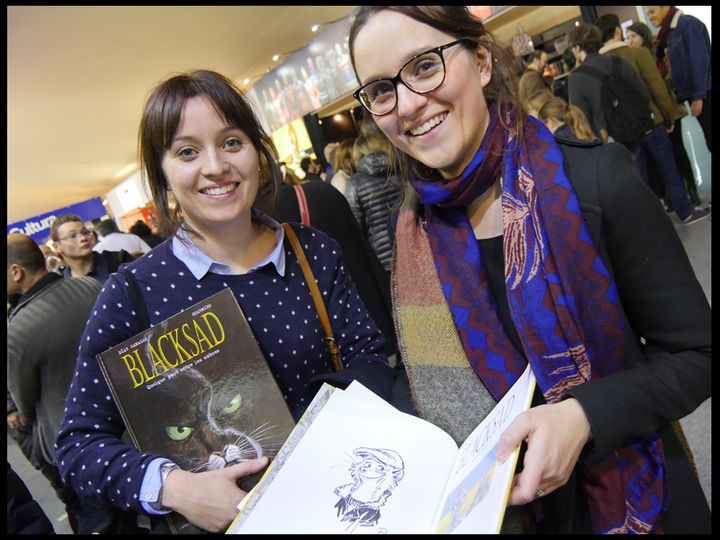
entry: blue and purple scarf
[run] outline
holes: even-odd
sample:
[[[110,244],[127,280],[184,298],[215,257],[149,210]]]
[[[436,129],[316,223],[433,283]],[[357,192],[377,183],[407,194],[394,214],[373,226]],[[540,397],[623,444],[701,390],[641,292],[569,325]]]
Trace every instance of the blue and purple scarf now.
[[[430,178],[409,180],[425,210],[426,231],[407,208],[400,211],[393,287],[398,331],[409,366],[427,364],[434,360],[416,358],[425,353],[411,342],[419,340],[421,329],[443,324],[441,315],[431,322],[426,315],[437,312],[437,304],[446,303],[469,365],[497,401],[505,394],[530,363],[546,402],[557,403],[569,389],[593,378],[604,377],[625,368],[623,318],[615,284],[590,237],[575,194],[563,168],[563,157],[550,132],[533,118],[525,121],[523,145],[492,113],[481,147],[460,177],[448,181],[436,173]],[[593,529],[596,533],[661,532],[660,518],[664,497],[662,440],[655,434],[625,446],[597,465],[581,467],[583,489],[588,499]],[[517,351],[506,334],[492,296],[477,242],[465,208],[497,181],[501,177],[506,292],[511,314],[525,355]],[[438,280],[443,292],[433,296],[432,288]],[[423,260],[423,248],[430,259],[429,263]],[[509,115],[505,125],[515,125]]]

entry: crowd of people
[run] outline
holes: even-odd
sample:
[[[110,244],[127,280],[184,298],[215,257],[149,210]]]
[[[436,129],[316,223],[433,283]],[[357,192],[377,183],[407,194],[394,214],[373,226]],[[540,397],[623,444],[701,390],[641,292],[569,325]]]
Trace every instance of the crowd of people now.
[[[356,9],[349,33],[349,52],[365,117],[356,138],[330,143],[324,155],[329,167],[305,157],[301,179],[282,163],[244,93],[227,77],[209,70],[193,70],[168,77],[152,89],[143,109],[139,133],[139,156],[161,224],[156,234],[141,221],[124,234],[111,219],[90,228],[79,216],[63,215],[53,222],[47,247],[22,234],[8,234],[8,430],[30,462],[51,481],[76,533],[167,532],[161,517],[175,511],[204,531],[224,532],[246,494],[236,480],[263,470],[268,460],[242,462],[220,470],[188,471],[165,456],[141,452],[123,437],[124,424],[95,356],[196,303],[199,288],[208,296],[229,287],[242,309],[295,420],[300,418],[323,381],[343,388],[355,379],[400,409],[436,424],[461,444],[530,365],[538,384],[530,409],[518,417],[501,437],[495,459],[503,462],[519,444],[522,448],[501,532],[540,533],[686,533],[710,531],[710,512],[678,421],[710,397],[710,307],[672,223],[658,199],[662,197],[685,225],[710,217],[710,206],[701,207],[692,170],[685,171],[679,120],[688,114],[698,119],[710,150],[710,43],[703,23],[671,6],[648,6],[648,18],[661,29],[656,41],[641,22],[629,27],[626,44],[616,15],[574,27],[566,37],[574,64],[558,86],[542,77],[548,54],[538,50],[521,71],[509,51],[464,6],[363,6]],[[296,330],[317,317],[298,260],[280,223],[288,223],[299,238],[325,302],[342,358],[342,370],[335,371],[325,348]],[[601,90],[606,78],[615,78],[647,108],[647,121],[633,140],[617,131]],[[52,529],[9,466],[8,533]],[[259,307],[267,298],[294,308],[270,312]],[[150,308],[147,322],[136,316],[137,300]],[[131,274],[139,286],[138,298],[129,292]]]

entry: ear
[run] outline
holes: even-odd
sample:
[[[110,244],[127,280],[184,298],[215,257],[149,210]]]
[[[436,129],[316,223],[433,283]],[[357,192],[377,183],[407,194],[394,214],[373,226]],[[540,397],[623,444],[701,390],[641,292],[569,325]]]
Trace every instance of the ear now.
[[[15,284],[19,284],[23,280],[24,276],[24,270],[21,266],[16,263],[14,263],[9,266],[8,272],[12,280]]]
[[[492,54],[481,45],[477,48],[476,57],[477,66],[481,76],[481,84],[484,89],[488,85],[492,77]]]

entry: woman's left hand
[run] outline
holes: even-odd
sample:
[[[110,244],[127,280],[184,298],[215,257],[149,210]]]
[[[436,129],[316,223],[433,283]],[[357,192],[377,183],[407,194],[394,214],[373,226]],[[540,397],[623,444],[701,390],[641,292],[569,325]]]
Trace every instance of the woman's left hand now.
[[[590,427],[583,409],[576,399],[571,398],[557,403],[534,407],[518,416],[501,436],[496,454],[497,462],[504,462],[523,440],[527,442],[527,449],[524,456],[523,471],[515,476],[507,505],[519,505],[526,504],[540,496],[550,493],[567,482],[583,448],[590,437]]]

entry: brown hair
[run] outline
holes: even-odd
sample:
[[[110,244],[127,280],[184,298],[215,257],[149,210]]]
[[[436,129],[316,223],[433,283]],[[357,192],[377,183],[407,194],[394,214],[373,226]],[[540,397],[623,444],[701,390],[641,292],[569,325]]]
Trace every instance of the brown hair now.
[[[603,46],[602,35],[600,30],[597,26],[589,24],[580,24],[567,32],[567,40],[569,48],[577,46],[582,50],[588,54],[597,53]]]
[[[52,223],[50,231],[50,236],[53,241],[58,242],[59,240],[59,235],[58,230],[60,226],[66,223],[73,222],[79,222],[84,224],[83,220],[78,216],[74,214],[64,214],[57,217]]]
[[[173,76],[162,82],[153,90],[146,103],[139,128],[138,151],[143,175],[146,175],[159,216],[161,235],[172,235],[180,226],[197,235],[182,219],[182,210],[178,203],[172,211],[168,199],[169,184],[162,169],[163,157],[170,146],[179,124],[184,104],[190,98],[203,96],[210,100],[218,113],[229,125],[239,128],[248,136],[259,155],[260,171],[260,186],[253,206],[266,212],[271,211],[275,204],[282,176],[277,163],[277,153],[270,137],[266,134],[243,92],[229,79],[218,73],[207,70],[193,70]]]
[[[353,158],[353,153],[354,139],[345,139],[333,151],[333,158],[332,167],[335,172],[342,171],[349,177],[353,175],[356,171],[356,170]]]
[[[653,36],[651,31],[649,27],[645,24],[641,22],[637,22],[630,25],[627,29],[627,31],[631,31],[637,34],[641,37],[643,42],[642,45],[650,50],[654,56],[653,43]]]
[[[533,94],[528,98],[527,103],[528,108],[537,111],[537,117],[545,123],[551,119],[561,122],[568,125],[578,139],[597,139],[591,128],[587,119],[582,110],[575,106],[570,105],[561,98],[554,95],[549,90],[543,90]]]
[[[505,112],[511,112],[515,117],[518,136],[522,136],[521,129],[525,114],[518,97],[517,64],[511,53],[498,42],[485,28],[482,22],[473,16],[465,6],[362,6],[356,9],[349,34],[349,46],[351,61],[357,78],[357,71],[355,65],[354,44],[360,30],[378,13],[385,10],[395,11],[457,38],[468,37],[476,39],[479,45],[468,43],[463,45],[473,51],[479,46],[489,52],[493,59],[491,80],[484,90],[485,99],[494,104],[501,122],[505,123]],[[390,157],[395,169],[404,180],[412,173],[426,177],[431,171],[421,163],[393,147]]]

